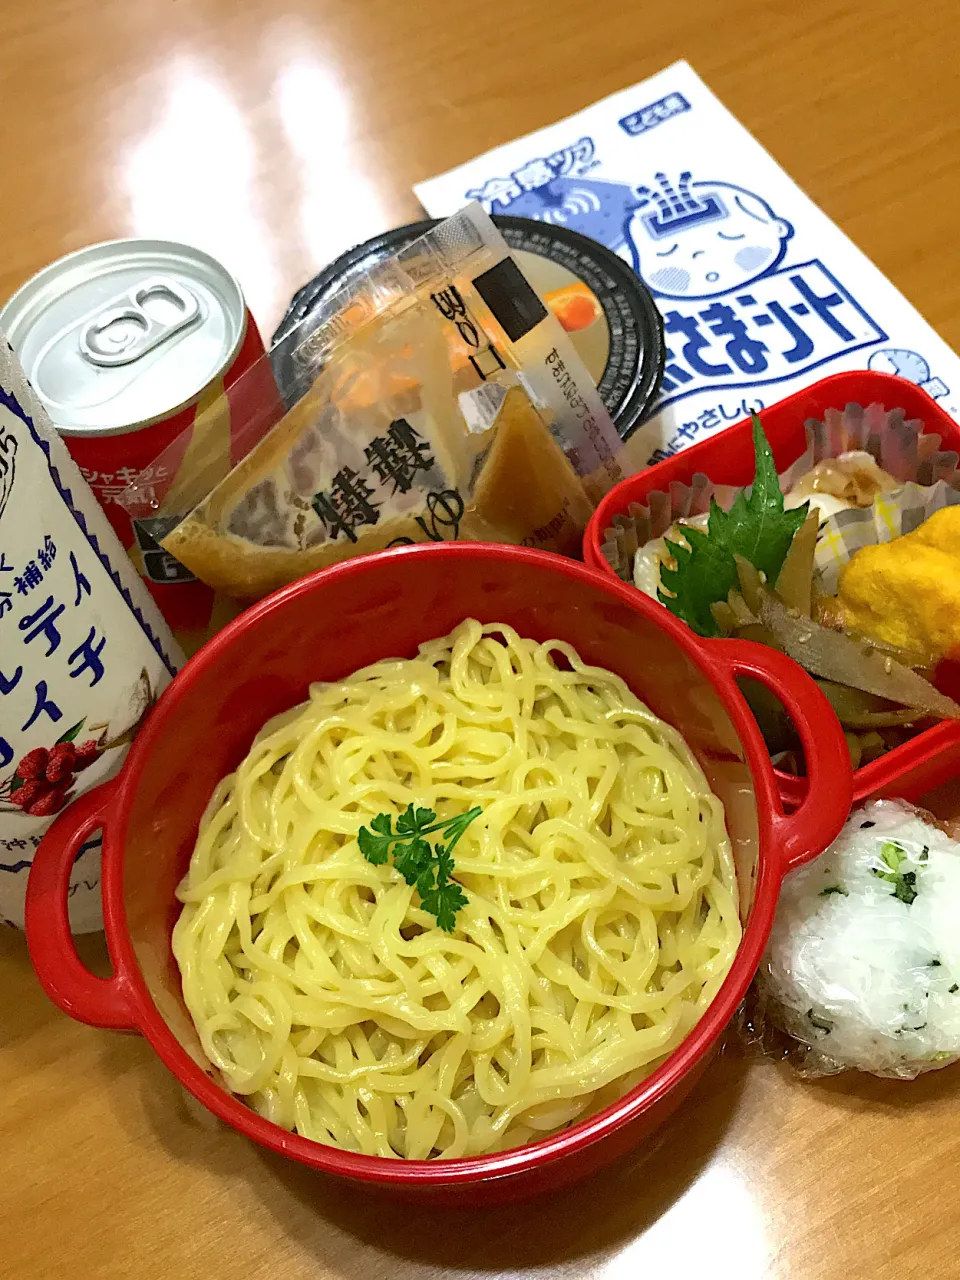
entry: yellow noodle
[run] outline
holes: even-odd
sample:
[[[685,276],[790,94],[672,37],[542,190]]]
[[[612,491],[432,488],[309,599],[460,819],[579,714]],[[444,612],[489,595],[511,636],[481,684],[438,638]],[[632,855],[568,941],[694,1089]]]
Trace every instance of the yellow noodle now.
[[[721,805],[680,735],[646,709],[618,676],[584,664],[569,644],[522,639],[510,628],[470,620],[446,637],[423,644],[416,659],[382,661],[338,683],[313,686],[308,703],[268,723],[235,774],[221,782],[210,801],[179,897],[184,906],[172,938],[186,1002],[206,1053],[231,1088],[274,1122],[318,1141],[384,1157],[455,1158],[516,1146],[569,1124],[634,1086],[689,1034],[730,969],[740,938],[736,880]],[[411,802],[449,818],[479,804],[482,810],[455,848],[455,876],[468,896],[453,933],[442,932],[392,865],[371,866],[359,851],[356,832],[383,811],[395,817]]]

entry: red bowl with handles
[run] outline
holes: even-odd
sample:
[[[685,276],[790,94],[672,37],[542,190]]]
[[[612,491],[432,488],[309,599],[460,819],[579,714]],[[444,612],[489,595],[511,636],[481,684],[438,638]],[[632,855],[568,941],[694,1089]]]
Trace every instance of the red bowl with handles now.
[[[938,434],[943,449],[960,451],[960,425],[923,390],[897,376],[866,370],[852,370],[829,376],[759,412],[779,471],[783,471],[802,454],[806,446],[804,424],[810,417],[822,419],[826,410],[853,403],[903,409],[908,419],[921,419],[926,433]],[[650,492],[667,492],[674,482],[689,483],[700,472],[718,484],[749,485],[755,475],[751,419],[745,419],[621,482],[610,490],[595,511],[586,529],[583,544],[585,563],[619,581],[602,551],[605,535],[617,516],[628,514],[631,504],[645,504]],[[873,797],[893,796],[913,801],[960,773],[960,722],[943,721],[854,772],[854,803]],[[808,793],[807,780],[776,770],[781,797],[793,807]]]
[[[849,811],[852,778],[844,738],[822,695],[800,668],[774,651],[742,641],[699,642],[683,624],[632,588],[573,562],[534,550],[496,545],[442,544],[396,549],[349,561],[300,580],[249,609],[202,649],[159,699],[117,778],[82,797],[54,822],[35,855],[26,902],[27,939],[35,969],[49,997],[70,1016],[96,1026],[140,1031],[180,1082],[216,1115],[263,1146],[315,1168],[369,1187],[467,1205],[510,1201],[573,1181],[629,1149],[668,1115],[691,1089],[753,978],[771,927],[783,874],[817,854],[836,836]],[[484,622],[500,621],[537,640],[559,637],[575,645],[586,661],[617,671],[650,707],[684,733],[725,805],[736,861],[746,932],[726,982],[692,1034],[644,1081],[613,1106],[553,1136],[508,1152],[452,1161],[400,1161],[349,1153],[292,1134],[261,1117],[221,1086],[203,1054],[183,1001],[169,938],[179,910],[174,891],[190,860],[200,818],[216,783],[239,764],[265,720],[305,699],[311,681],[335,680],[387,656],[413,656],[422,640],[443,635],[471,615]],[[744,674],[775,688],[794,716],[813,764],[810,800],[785,816],[759,729],[735,683]],[[102,885],[105,934],[115,974],[107,979],[92,975],[79,960],[68,927],[67,896],[71,864],[82,842],[98,827],[103,829]]]

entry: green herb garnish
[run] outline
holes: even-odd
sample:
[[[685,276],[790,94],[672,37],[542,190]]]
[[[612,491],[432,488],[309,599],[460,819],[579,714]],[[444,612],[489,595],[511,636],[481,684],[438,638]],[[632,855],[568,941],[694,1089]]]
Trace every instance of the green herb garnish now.
[[[410,886],[416,886],[424,910],[435,916],[438,926],[445,931],[453,932],[456,912],[468,903],[462,887],[451,879],[454,867],[452,851],[468,826],[482,811],[478,805],[461,815],[437,823],[435,811],[415,808],[411,803],[397,818],[394,832],[391,816],[382,812],[372,819],[370,827],[362,826],[358,833],[359,848],[364,857],[374,865],[384,865],[392,853],[395,868]],[[448,837],[446,845],[438,842],[434,847],[425,837],[438,831]]]
[[[954,994],[960,991],[960,985],[954,983],[948,990],[948,994]]]
[[[879,851],[886,870],[874,867],[873,872],[877,877],[894,885],[894,896],[906,905],[911,905],[917,896],[916,871],[903,871],[903,865],[907,859],[907,854],[901,845],[893,841],[884,841]]]
[[[837,894],[844,896],[848,896],[848,891],[838,884],[826,887],[820,892],[820,896],[827,896]]]
[[[737,554],[747,560],[773,584],[778,577],[793,538],[806,519],[810,503],[792,510],[784,510],[784,500],[771,450],[758,417],[753,414],[753,436],[755,456],[755,476],[749,497],[742,490],[727,513],[712,498],[707,533],[694,527],[683,527],[683,536],[690,548],[668,539],[670,553],[676,561],[676,569],[661,566],[659,601],[701,636],[713,637],[723,634],[712,614],[711,605],[726,600],[730,591],[738,585]]]

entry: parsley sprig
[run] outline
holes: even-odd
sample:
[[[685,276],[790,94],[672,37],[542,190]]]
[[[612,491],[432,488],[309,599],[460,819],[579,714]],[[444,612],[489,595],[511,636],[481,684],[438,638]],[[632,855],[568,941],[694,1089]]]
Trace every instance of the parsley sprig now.
[[[453,932],[456,912],[468,903],[461,885],[452,880],[454,865],[452,851],[469,825],[483,810],[477,805],[463,814],[438,822],[436,813],[428,809],[417,809],[412,803],[397,818],[395,831],[390,815],[382,812],[372,819],[370,827],[362,826],[358,834],[359,848],[366,860],[375,865],[385,865],[392,853],[394,866],[409,886],[416,886],[424,910],[435,916],[438,926],[445,931]],[[447,837],[446,843],[431,844],[425,837],[439,831]]]
[[[723,634],[712,613],[711,605],[727,600],[729,592],[739,584],[736,556],[741,556],[765,576],[767,583],[775,583],[797,530],[804,524],[810,504],[786,511],[773,456],[758,416],[753,414],[753,438],[755,458],[755,478],[749,494],[741,490],[729,511],[725,511],[712,498],[707,533],[690,525],[682,528],[682,535],[690,549],[671,539],[666,541],[677,568],[661,567],[659,601],[701,636],[712,637]]]

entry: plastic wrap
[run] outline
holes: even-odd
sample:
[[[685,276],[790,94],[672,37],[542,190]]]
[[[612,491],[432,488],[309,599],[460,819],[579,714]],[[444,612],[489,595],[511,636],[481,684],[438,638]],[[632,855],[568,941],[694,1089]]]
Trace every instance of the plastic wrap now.
[[[826,852],[784,880],[771,937],[740,1025],[747,1042],[767,1054],[790,1060],[804,1076],[815,1077],[855,1069],[880,1076],[908,1079],[960,1059],[960,846],[926,813],[898,800],[877,800],[853,812],[841,835]]]
[[[362,553],[411,542],[459,539],[519,543],[575,556],[594,502],[620,477],[620,440],[593,384],[559,324],[523,276],[498,231],[478,206],[472,206],[354,279],[285,338],[302,373],[302,398],[278,421],[255,421],[225,430],[216,404],[185,444],[177,441],[123,497],[134,519],[149,522],[165,548],[203,580],[228,595],[251,600],[310,571]],[[230,390],[235,422],[242,414],[242,385]]]

